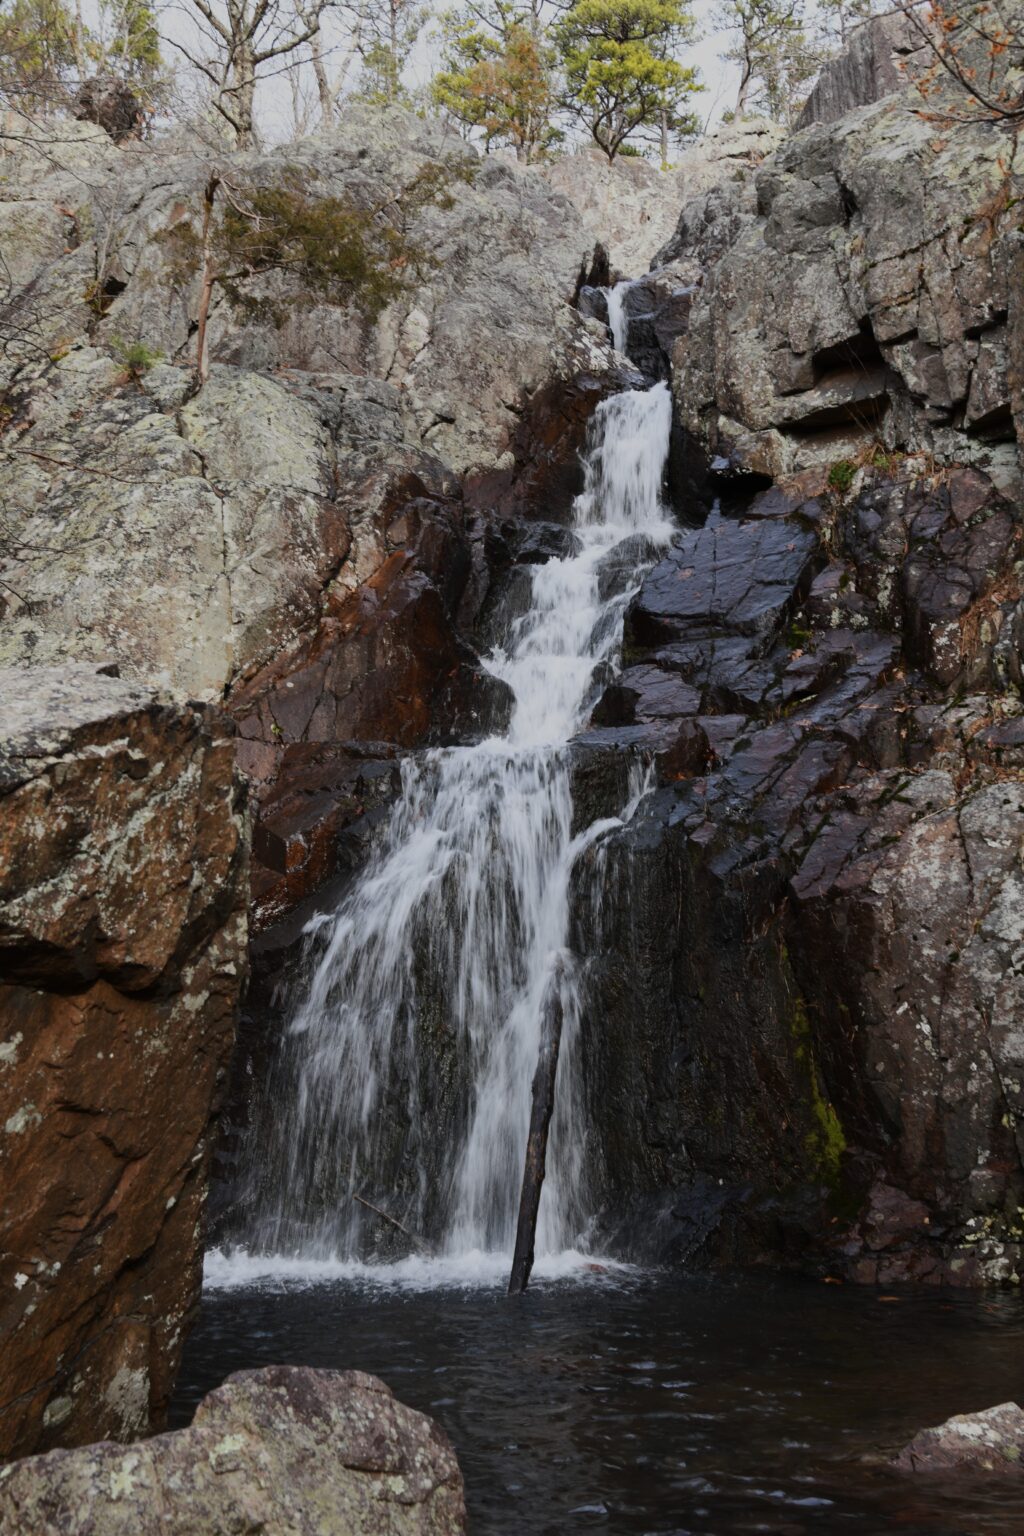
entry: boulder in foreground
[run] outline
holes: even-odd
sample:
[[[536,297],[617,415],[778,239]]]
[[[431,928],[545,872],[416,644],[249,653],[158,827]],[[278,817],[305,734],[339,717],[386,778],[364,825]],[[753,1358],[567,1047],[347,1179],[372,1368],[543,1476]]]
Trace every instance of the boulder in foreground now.
[[[219,1536],[229,1532],[258,1531],[264,1536],[458,1536],[466,1530],[462,1477],[448,1438],[430,1418],[399,1403],[381,1380],[359,1372],[328,1372],[307,1368],[275,1367],[236,1374],[201,1402],[191,1427],[128,1447],[109,1443],[34,1457],[0,1471],[0,1536]]]

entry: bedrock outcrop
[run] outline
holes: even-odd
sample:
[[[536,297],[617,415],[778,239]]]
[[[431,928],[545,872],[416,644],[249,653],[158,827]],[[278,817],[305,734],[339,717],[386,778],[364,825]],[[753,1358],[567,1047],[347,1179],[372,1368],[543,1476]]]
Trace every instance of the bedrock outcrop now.
[[[5,1536],[179,1536],[223,1536],[226,1532],[259,1531],[268,1536],[460,1536],[466,1529],[462,1478],[451,1445],[434,1421],[398,1402],[383,1381],[360,1372],[329,1372],[288,1366],[236,1373],[201,1402],[191,1427],[128,1447],[105,1442],[78,1450],[58,1450],[0,1470],[0,1532]]]
[[[583,319],[570,302],[592,242],[573,205],[538,173],[483,159],[440,125],[406,114],[351,110],[341,131],[264,154],[218,156],[217,169],[235,185],[273,185],[292,176],[321,196],[378,202],[425,171],[445,178],[449,195],[410,218],[409,234],[425,256],[407,290],[371,325],[353,309],[321,305],[280,279],[278,326],[214,300],[210,320],[211,377],[200,391],[193,376],[198,279],[182,274],[167,233],[199,213],[210,158],[171,143],[114,145],[96,125],[65,122],[4,146],[5,199],[0,214],[7,270],[2,441],[5,499],[0,538],[0,664],[26,666],[115,658],[125,676],[179,687],[194,697],[222,700],[239,724],[239,761],[250,778],[262,833],[255,839],[257,920],[269,920],[316,886],[330,866],[329,842],[371,743],[384,744],[377,757],[482,728],[478,665],[466,636],[489,580],[485,523],[494,514],[520,516],[572,496],[587,415],[620,369],[599,323]]]
[[[1014,211],[1022,182],[1021,156],[1011,133],[997,122],[966,121],[955,100],[920,96],[912,84],[838,116],[822,108],[809,126],[791,136],[755,173],[756,209],[728,194],[686,206],[662,260],[697,260],[709,269],[686,336],[674,351],[675,389],[680,424],[718,470],[772,478],[884,449],[932,453],[941,463],[974,465],[1010,486],[1019,486],[1008,362],[1021,288],[1011,277],[1020,238]]]
[[[579,921],[594,951],[591,1060],[596,1103],[607,1126],[609,1204],[645,1210],[644,1239],[688,1259],[802,1261],[862,1281],[914,1279],[972,1284],[1018,1277],[1024,1251],[1024,931],[1024,721],[1020,692],[1022,532],[1020,508],[975,468],[935,474],[924,461],[865,467],[842,492],[811,476],[686,532],[646,579],[626,619],[626,665],[577,746],[582,758],[646,750],[662,785],[615,841],[596,947],[584,905]]]
[[[215,1119],[234,1039],[236,1010],[246,968],[247,834],[231,733],[217,713],[200,704],[182,704],[87,664],[0,672],[0,1333],[0,1458],[103,1437],[125,1439],[160,1428],[201,1280],[204,1210]]]

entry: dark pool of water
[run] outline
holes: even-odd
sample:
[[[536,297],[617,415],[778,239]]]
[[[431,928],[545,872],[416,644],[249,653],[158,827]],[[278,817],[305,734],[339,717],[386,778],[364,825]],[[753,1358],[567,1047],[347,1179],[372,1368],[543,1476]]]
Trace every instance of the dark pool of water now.
[[[1024,1306],[1017,1296],[888,1293],[773,1278],[692,1279],[662,1274],[627,1279],[550,1282],[515,1300],[486,1291],[383,1292],[350,1284],[208,1293],[189,1344],[174,1409],[174,1424],[188,1423],[198,1398],[235,1370],[280,1362],[362,1370],[381,1375],[403,1401],[438,1418],[455,1444],[465,1476],[474,1536],[540,1536],[611,1531],[617,1536],[765,1532],[780,1536],[841,1532],[923,1536],[1020,1536],[1024,1531],[1024,1483],[944,1482],[898,1476],[864,1459],[894,1450],[922,1426],[1010,1399],[1024,1402]]]

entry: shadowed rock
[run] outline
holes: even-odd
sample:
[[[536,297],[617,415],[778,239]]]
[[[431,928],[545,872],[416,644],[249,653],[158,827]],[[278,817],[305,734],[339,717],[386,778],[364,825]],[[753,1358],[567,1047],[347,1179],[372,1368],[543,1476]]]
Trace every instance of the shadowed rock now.
[[[0,1456],[109,1436],[124,1439],[161,1427],[190,1317],[199,1299],[210,1146],[246,965],[247,839],[232,736],[222,717],[200,705],[178,705],[147,687],[105,675],[94,666],[0,672],[0,1337]]]

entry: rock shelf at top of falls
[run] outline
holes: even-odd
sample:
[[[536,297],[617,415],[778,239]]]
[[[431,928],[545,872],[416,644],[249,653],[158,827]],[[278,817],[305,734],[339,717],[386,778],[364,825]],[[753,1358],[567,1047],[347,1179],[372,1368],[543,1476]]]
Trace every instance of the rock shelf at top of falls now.
[[[569,894],[605,833],[631,815],[640,792],[639,778],[618,812],[575,832],[567,746],[605,682],[619,646],[624,608],[671,529],[661,498],[671,416],[669,391],[660,384],[615,395],[598,406],[585,459],[585,484],[574,505],[572,552],[530,568],[530,605],[505,621],[504,634],[484,665],[510,689],[514,703],[506,735],[406,759],[401,792],[375,855],[337,909],[310,923],[305,972],[292,987],[278,1058],[248,1143],[249,1185],[239,1240],[247,1250],[321,1260],[354,1259],[393,1249],[397,1226],[432,1237],[444,1261],[438,1277],[450,1280],[456,1256],[511,1251],[541,1019],[552,989],[557,989],[564,1021],[556,1107],[537,1234],[542,1257],[582,1241],[588,1217],[588,1113],[579,1048],[580,1003],[588,956],[572,952]],[[363,1195],[394,1216],[385,1224],[356,1197]]]

